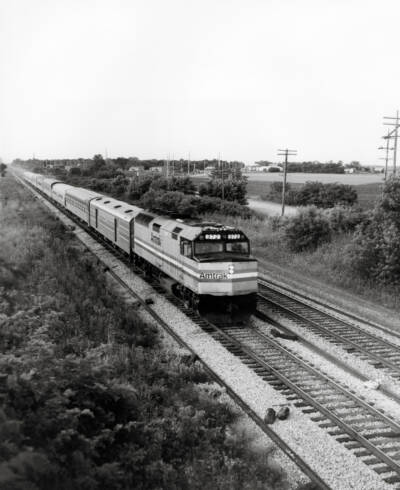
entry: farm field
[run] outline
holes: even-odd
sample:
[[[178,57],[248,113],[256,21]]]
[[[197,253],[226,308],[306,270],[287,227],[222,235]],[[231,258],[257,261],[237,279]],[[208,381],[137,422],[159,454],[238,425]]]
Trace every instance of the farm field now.
[[[350,185],[357,185],[383,182],[384,178],[383,174],[336,174],[292,172],[294,173],[287,173],[288,181],[301,184],[311,180],[312,181],[318,181],[324,183],[330,183],[337,182]],[[249,181],[266,182],[281,181],[283,178],[283,173],[267,172],[260,173],[244,173],[245,176],[248,177]]]
[[[308,181],[316,181],[324,183],[332,183],[337,182],[353,186],[356,190],[358,194],[358,201],[360,206],[365,209],[373,207],[376,200],[380,193],[380,189],[383,182],[383,175],[379,174],[334,174],[300,173],[288,173],[287,177],[287,181],[293,188],[297,188]],[[248,173],[244,176],[248,177],[247,192],[248,198],[256,199],[265,196],[269,193],[271,183],[277,181],[282,181],[283,174],[274,173],[250,174]],[[209,179],[203,175],[198,176],[193,176],[194,183],[198,185]]]

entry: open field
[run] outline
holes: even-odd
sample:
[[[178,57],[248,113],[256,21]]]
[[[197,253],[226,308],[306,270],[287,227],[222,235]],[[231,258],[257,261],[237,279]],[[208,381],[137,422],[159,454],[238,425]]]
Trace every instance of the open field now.
[[[383,182],[384,178],[383,174],[337,174],[315,173],[288,173],[287,176],[289,182],[301,184],[310,181],[318,181],[324,183],[330,183],[337,182],[350,185],[357,185]],[[258,173],[247,173],[243,174],[249,179],[249,182],[255,181],[260,182],[264,182],[283,181],[283,173],[263,172]]]
[[[294,188],[298,188],[307,181],[318,181],[324,183],[332,183],[337,182],[353,186],[356,190],[358,194],[358,202],[362,208],[372,208],[380,193],[381,186],[383,182],[383,174],[324,174],[302,173],[288,173],[287,178],[288,183]],[[258,174],[253,173],[249,174],[243,174],[248,177],[247,194],[249,198],[258,198],[262,196],[266,196],[270,190],[271,183],[277,181],[282,181],[284,174],[272,173],[264,173]],[[208,177],[202,176],[193,176],[194,181],[197,185],[208,180]]]

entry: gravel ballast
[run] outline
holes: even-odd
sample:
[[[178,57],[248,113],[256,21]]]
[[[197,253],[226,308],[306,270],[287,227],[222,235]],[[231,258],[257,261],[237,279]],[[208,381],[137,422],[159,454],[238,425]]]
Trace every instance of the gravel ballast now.
[[[271,407],[277,409],[288,404],[287,400],[223,347],[204,332],[178,309],[157,293],[145,282],[127,267],[121,263],[82,230],[75,228],[74,233],[106,266],[116,274],[137,294],[143,299],[151,298],[154,302],[150,307],[194,350],[201,359],[237,393],[260,417],[264,416],[266,410]],[[272,429],[334,490],[346,490],[350,489],[369,490],[392,489],[391,485],[385,484],[378,475],[358,458],[328,435],[297,408],[291,405],[291,413],[287,420],[276,420]],[[68,221],[59,211],[58,216],[63,222]],[[53,206],[43,200],[50,209],[54,212]]]

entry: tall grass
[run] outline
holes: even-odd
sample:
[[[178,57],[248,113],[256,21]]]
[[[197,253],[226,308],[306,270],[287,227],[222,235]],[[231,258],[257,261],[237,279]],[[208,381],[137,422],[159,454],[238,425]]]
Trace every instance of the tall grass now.
[[[219,388],[211,385],[207,374],[199,363],[184,357],[183,353],[163,350],[154,327],[142,321],[134,308],[128,307],[114,290],[107,286],[106,277],[93,258],[56,220],[46,213],[10,178],[0,181],[0,193],[8,192],[8,205],[0,210],[0,372],[2,407],[0,411],[0,460],[1,488],[59,490],[89,488],[93,490],[138,488],[151,490],[156,488],[283,489],[282,475],[268,463],[268,451],[255,451],[249,438],[240,438],[237,410],[225,401]]]

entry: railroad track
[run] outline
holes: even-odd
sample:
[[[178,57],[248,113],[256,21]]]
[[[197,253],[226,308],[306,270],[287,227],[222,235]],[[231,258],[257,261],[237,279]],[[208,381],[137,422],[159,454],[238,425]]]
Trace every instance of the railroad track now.
[[[201,327],[267,382],[286,397],[288,401],[310,416],[310,418],[337,440],[359,457],[388,483],[395,484],[395,488],[400,488],[400,424],[373,407],[363,399],[331,378],[321,373],[305,360],[294,354],[264,334],[247,326],[221,326],[205,324]]]
[[[283,315],[296,323],[303,328],[321,337],[335,345],[367,362],[375,368],[383,370],[396,379],[400,379],[400,346],[364,330],[352,322],[348,322],[308,304],[300,299],[294,298],[283,290],[262,279],[259,283],[258,310],[268,315],[269,310]]]
[[[107,241],[103,239],[88,226],[58,204],[50,201],[47,196],[14,174],[14,176],[20,183],[26,187],[36,196],[40,196],[51,204],[54,208],[61,212],[98,242],[114,256],[119,260],[131,268],[133,272],[149,282],[156,291],[162,294],[190,318],[194,322],[206,332],[218,327],[214,326],[191,309],[186,307],[175,297],[166,293],[154,279],[145,276],[144,272],[132,264],[126,256]],[[320,490],[333,490],[297,453],[293,451],[289,445],[260,417],[256,414],[244,400],[216,373],[205,363],[200,361],[212,379],[225,389],[227,393],[241,408],[261,429],[300,469],[317,487]],[[178,344],[197,357],[196,353],[186,342],[182,340],[166,322],[140,297],[110,268],[107,272],[116,280],[124,290],[138,301],[142,306],[154,319]]]
[[[216,325],[199,316],[196,312],[186,307],[176,298],[165,293],[158,284],[151,281],[154,288],[163,294],[200,327],[256,373],[266,382],[282,393],[289,402],[306,414],[317,424],[374,470],[386,482],[400,489],[400,424],[378,410],[333,379],[319,372],[311,365],[256,329],[241,325]],[[212,376],[221,385],[225,387],[230,395],[242,408],[321,489],[329,488],[309,466],[303,461],[272,431],[270,427],[245,404],[238,394],[233,392],[222,380],[205,366]],[[172,333],[170,327],[150,309],[149,311],[161,326],[190,351],[192,350]],[[128,264],[127,258],[107,242],[102,240],[102,244],[119,259]],[[123,281],[113,271],[109,271],[121,285],[125,287],[131,294],[137,297]],[[78,222],[77,224],[99,241],[99,237],[89,228]],[[134,271],[143,276],[143,272],[139,270]],[[60,208],[69,217],[74,218]],[[145,302],[141,300],[142,305],[146,307]]]

